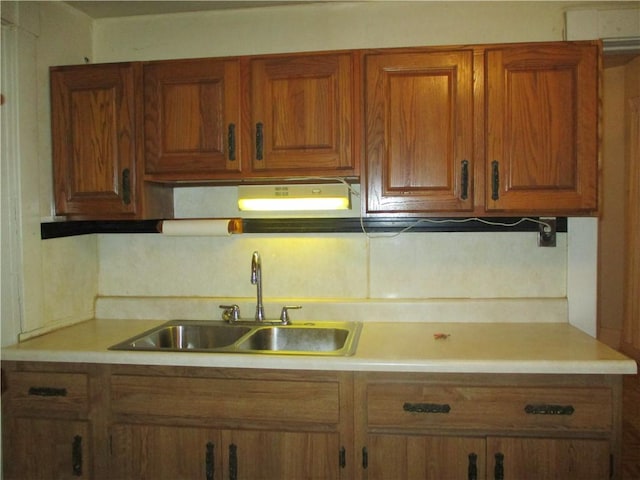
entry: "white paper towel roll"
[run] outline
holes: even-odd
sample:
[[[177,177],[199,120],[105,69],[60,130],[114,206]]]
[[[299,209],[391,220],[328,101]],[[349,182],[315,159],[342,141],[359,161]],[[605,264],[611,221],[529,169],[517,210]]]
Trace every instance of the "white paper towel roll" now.
[[[178,236],[228,236],[234,233],[242,233],[242,223],[241,219],[186,219],[184,220],[166,220],[159,222],[158,229],[163,235]]]

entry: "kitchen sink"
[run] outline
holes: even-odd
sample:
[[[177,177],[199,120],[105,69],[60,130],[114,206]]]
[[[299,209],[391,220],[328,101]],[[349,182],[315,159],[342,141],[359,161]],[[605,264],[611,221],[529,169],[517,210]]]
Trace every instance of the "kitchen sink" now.
[[[351,346],[348,342],[350,330],[346,328],[320,327],[303,325],[299,327],[295,326],[275,326],[260,328],[240,342],[238,346],[239,350],[244,351],[303,353],[307,352],[320,353],[348,351]]]
[[[290,325],[235,324],[219,321],[173,320],[110,347],[111,350],[146,351],[230,353],[347,356],[355,353],[362,326],[359,322],[307,322]]]
[[[169,322],[111,347],[114,350],[153,350],[184,351],[188,350],[197,351],[207,351],[225,347],[233,344],[249,332],[252,328],[243,326],[235,326],[222,322],[208,322],[183,320]]]

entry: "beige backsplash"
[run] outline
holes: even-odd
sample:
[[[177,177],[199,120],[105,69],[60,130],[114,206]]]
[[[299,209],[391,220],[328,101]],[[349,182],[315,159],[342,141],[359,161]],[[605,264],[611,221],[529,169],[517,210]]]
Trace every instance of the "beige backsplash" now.
[[[100,318],[219,318],[218,303],[240,303],[243,317],[252,317],[255,306],[255,287],[250,282],[250,260],[253,250],[260,250],[263,267],[263,291],[268,316],[277,317],[282,304],[303,304],[303,310],[292,312],[294,318],[321,320],[336,319],[430,321],[567,321],[566,282],[567,259],[566,234],[559,234],[557,248],[538,248],[535,232],[506,232],[502,233],[407,233],[394,237],[368,238],[363,234],[299,235],[246,235],[227,237],[166,237],[159,235],[100,235],[98,242],[100,269],[96,316]]]

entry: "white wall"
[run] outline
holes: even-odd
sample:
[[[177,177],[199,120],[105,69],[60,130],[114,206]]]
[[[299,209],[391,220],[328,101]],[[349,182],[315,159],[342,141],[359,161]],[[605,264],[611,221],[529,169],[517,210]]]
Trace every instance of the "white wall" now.
[[[208,12],[98,20],[95,29],[95,62],[270,53],[373,47],[462,44],[467,43],[555,40],[563,40],[565,2],[331,2],[320,4],[260,8],[238,11]]]
[[[50,218],[52,211],[52,176],[50,139],[48,67],[61,63],[76,63],[85,56],[91,56],[92,20],[60,2],[14,2],[2,1],[3,30],[9,28],[15,37],[13,65],[15,76],[15,89],[7,101],[15,110],[10,151],[3,148],[3,182],[5,167],[11,174],[11,184],[3,185],[2,195],[3,213],[2,230],[3,246],[10,235],[15,235],[17,242],[12,248],[2,249],[2,298],[13,300],[11,310],[2,308],[2,345],[16,343],[19,332],[41,332],[92,317],[97,284],[97,240],[91,237],[59,242],[43,242],[40,238],[41,218]],[[5,221],[5,214],[11,217]]]

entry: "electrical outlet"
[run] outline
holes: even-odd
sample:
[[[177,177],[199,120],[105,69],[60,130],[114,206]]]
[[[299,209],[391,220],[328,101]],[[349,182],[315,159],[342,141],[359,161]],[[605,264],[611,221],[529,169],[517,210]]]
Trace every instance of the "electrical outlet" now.
[[[556,247],[556,218],[545,218],[541,217],[539,220],[544,223],[539,224],[538,247]]]

